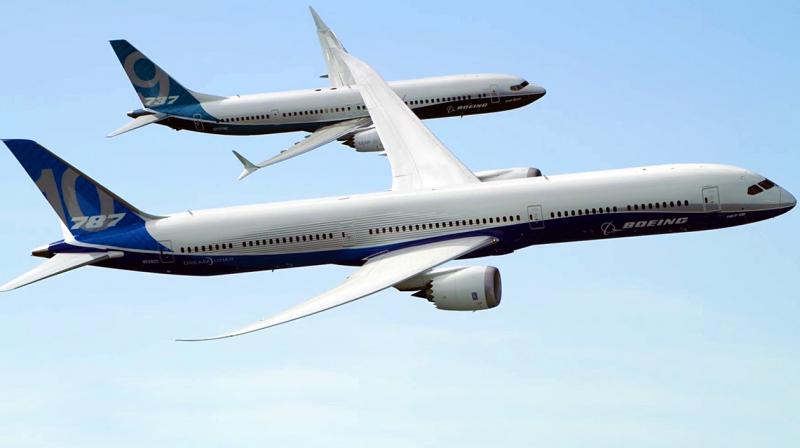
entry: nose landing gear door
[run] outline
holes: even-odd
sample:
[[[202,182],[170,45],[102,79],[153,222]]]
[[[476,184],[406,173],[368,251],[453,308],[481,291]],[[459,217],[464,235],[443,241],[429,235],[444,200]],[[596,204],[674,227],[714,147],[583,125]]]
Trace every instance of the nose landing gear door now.
[[[719,197],[719,188],[716,186],[712,186],[703,188],[703,206],[705,212],[710,212],[719,211],[721,207]]]

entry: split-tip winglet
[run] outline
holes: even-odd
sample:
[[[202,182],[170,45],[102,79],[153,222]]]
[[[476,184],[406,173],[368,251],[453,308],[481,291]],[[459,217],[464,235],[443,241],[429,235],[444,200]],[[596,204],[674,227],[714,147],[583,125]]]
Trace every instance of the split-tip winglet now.
[[[238,180],[241,180],[261,168],[251,162],[246,158],[235,150],[231,151],[243,165],[243,172],[239,175]]]

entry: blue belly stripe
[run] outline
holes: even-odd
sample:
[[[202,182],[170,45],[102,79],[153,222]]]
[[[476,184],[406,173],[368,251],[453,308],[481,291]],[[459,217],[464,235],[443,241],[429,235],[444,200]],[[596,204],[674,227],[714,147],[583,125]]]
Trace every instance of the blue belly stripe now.
[[[462,258],[473,258],[505,254],[532,245],[577,241],[705,230],[745,224],[771,218],[784,213],[787,209],[777,209],[743,212],[682,213],[678,212],[622,212],[557,218],[544,221],[544,228],[534,230],[528,222],[487,229],[482,229],[396,243],[364,247],[345,248],[324,251],[281,254],[187,254],[127,251],[123,257],[104,261],[97,265],[111,268],[171,274],[206,276],[327,264],[351,265],[356,266],[363,264],[364,259],[377,253],[438,241],[477,235],[490,235],[499,239],[498,243],[470,254]],[[51,245],[50,250],[54,252],[84,252],[98,250],[78,247],[60,241]],[[685,223],[675,224],[665,220],[687,217]],[[625,223],[645,223],[639,227],[625,228]],[[608,224],[613,223],[613,229]]]

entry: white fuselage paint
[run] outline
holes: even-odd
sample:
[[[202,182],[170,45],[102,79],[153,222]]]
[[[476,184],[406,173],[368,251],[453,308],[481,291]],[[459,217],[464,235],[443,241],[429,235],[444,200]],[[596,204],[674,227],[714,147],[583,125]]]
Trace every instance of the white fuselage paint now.
[[[725,165],[682,164],[644,167],[493,182],[434,190],[378,193],[215,209],[179,213],[148,223],[147,230],[156,240],[169,242],[175,255],[185,265],[195,259],[217,260],[218,265],[230,255],[230,262],[258,255],[288,256],[308,255],[310,261],[275,263],[263,267],[251,266],[241,270],[254,270],[328,263],[359,264],[364,258],[397,244],[413,244],[435,238],[445,238],[466,233],[483,233],[497,235],[504,252],[535,244],[636,235],[630,231],[645,229],[650,233],[664,233],[744,224],[780,214],[793,206],[794,199],[779,186],[755,195],[747,195],[747,187],[765,178],[750,171]],[[704,190],[717,186],[719,205],[705,202]],[[704,228],[692,227],[693,220],[713,215],[717,220]],[[343,250],[358,253],[359,260],[343,260],[340,256]],[[667,207],[641,209],[653,203],[667,203]],[[192,274],[191,267],[185,267],[179,273]],[[541,216],[534,217],[536,205],[541,208]],[[217,244],[225,244],[226,249],[215,250]],[[201,275],[231,272],[197,272]],[[640,209],[628,211],[635,203]],[[330,237],[317,239],[322,233]],[[256,245],[250,241],[268,242]],[[456,221],[466,224],[449,225]],[[163,271],[172,272],[169,266]]]
[[[326,124],[369,115],[363,104],[358,87],[331,87],[293,91],[235,96],[219,100],[202,102],[202,107],[218,121],[204,121],[204,131],[222,133],[244,126],[280,126],[273,132],[285,132],[291,130],[313,130]],[[531,84],[517,91],[511,91],[511,86],[520,84],[524,80],[518,77],[498,74],[475,74],[467,75],[449,76],[390,82],[390,85],[412,110],[442,106],[431,112],[438,116],[455,116],[509,109],[523,106],[541,97],[545,91],[539,86]]]

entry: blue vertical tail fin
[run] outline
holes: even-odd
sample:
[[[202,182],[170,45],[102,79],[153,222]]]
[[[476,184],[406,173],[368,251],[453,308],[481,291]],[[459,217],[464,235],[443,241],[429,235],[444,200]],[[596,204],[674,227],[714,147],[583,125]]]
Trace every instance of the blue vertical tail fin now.
[[[171,115],[214,120],[202,107],[203,102],[224,99],[221,97],[194,92],[186,88],[133,46],[127,40],[112,40],[110,43],[145,108]]]
[[[152,239],[147,232],[144,225],[147,221],[158,219],[161,217],[142,212],[33,140],[2,140],[17,159],[45,197],[64,225],[75,239],[92,242],[105,243],[119,243],[119,231],[126,232],[125,242],[132,242],[135,247],[154,246]]]

